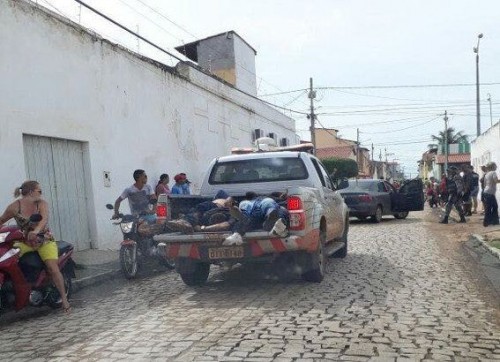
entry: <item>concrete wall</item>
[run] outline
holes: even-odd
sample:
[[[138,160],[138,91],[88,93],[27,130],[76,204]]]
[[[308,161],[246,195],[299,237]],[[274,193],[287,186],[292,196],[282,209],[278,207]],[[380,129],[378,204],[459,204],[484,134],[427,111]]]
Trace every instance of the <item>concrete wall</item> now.
[[[252,49],[238,36],[234,34],[235,59],[236,79],[236,86],[241,89],[255,96],[257,95],[256,73],[255,60],[256,55],[253,49]]]
[[[480,166],[492,161],[496,163],[499,168],[500,166],[500,122],[498,122],[473,141],[471,143],[471,163],[474,167],[474,170],[482,176]],[[500,185],[497,185],[497,200],[500,205]],[[500,172],[498,169],[497,172],[500,178]]]
[[[329,129],[315,128],[315,136],[316,146],[319,150],[319,148],[324,148],[333,147],[339,144],[337,136],[337,130],[333,129]]]
[[[176,70],[147,59],[106,41],[75,24],[25,1],[4,0],[1,5],[0,18],[0,146],[4,171],[0,175],[0,207],[4,208],[12,199],[12,193],[26,178],[22,138],[23,133],[81,141],[88,145],[87,157],[91,171],[88,177],[89,203],[94,209],[89,216],[93,225],[93,244],[100,248],[117,248],[120,233],[110,222],[110,212],[104,208],[104,204],[115,200],[125,187],[133,183],[132,173],[135,168],[145,168],[153,187],[161,173],[167,172],[172,176],[179,172],[186,172],[195,191],[199,188],[206,166],[212,158],[229,153],[232,146],[250,146],[252,129],[261,128],[296,141],[294,121],[259,101],[242,93],[212,77],[181,64],[177,67],[186,77],[178,74]],[[111,187],[104,187],[103,171],[110,171]]]

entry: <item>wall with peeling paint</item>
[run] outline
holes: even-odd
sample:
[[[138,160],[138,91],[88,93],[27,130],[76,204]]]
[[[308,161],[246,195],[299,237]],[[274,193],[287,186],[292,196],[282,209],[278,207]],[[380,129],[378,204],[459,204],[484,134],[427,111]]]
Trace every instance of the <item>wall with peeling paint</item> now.
[[[119,47],[56,15],[31,3],[23,1],[3,0],[0,7],[0,149],[4,171],[0,175],[0,208],[4,208],[12,199],[12,190],[26,179],[22,134],[29,134],[81,141],[86,144],[86,160],[91,171],[89,175],[81,175],[87,179],[93,246],[116,249],[121,235],[110,222],[110,213],[103,205],[113,202],[125,187],[133,183],[132,173],[135,168],[145,168],[154,187],[161,173],[171,174],[171,180],[176,173],[186,172],[195,192],[200,185],[206,166],[212,158],[227,154],[232,146],[250,146],[252,130],[257,128],[289,138],[293,144],[297,143],[294,121],[261,102],[238,91],[213,77],[182,64],[173,69]],[[103,172],[110,172],[110,187],[104,185]],[[124,202],[121,210],[128,210],[128,204]]]

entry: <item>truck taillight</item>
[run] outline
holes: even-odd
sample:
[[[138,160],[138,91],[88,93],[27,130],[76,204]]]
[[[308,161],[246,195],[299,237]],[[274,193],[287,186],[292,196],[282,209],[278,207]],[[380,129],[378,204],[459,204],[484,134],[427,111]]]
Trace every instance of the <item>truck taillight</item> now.
[[[289,212],[290,223],[289,228],[291,230],[303,230],[305,227],[305,213],[303,207],[302,201],[300,197],[294,196],[290,196],[287,200],[287,208]]]
[[[156,212],[157,218],[166,218],[167,216],[167,205],[165,204],[158,204],[156,208]]]
[[[289,196],[287,200],[287,209],[290,211],[298,210],[302,210],[302,199],[301,201],[300,197],[294,196]]]

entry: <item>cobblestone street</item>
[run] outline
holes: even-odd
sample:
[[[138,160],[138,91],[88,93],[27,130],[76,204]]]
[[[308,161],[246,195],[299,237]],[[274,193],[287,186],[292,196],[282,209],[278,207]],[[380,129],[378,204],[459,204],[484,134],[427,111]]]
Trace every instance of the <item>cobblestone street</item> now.
[[[258,272],[249,267],[238,267],[226,272],[213,266],[208,285],[192,288],[185,286],[175,272],[156,274],[131,282],[122,280],[83,290],[73,296],[73,313],[68,316],[46,309],[38,310],[28,316],[0,320],[2,360],[51,360],[70,361],[93,360],[126,360],[233,361],[347,360],[351,361],[440,360],[469,361],[491,359],[500,361],[500,327],[497,323],[498,303],[485,281],[475,274],[475,269],[457,241],[446,239],[429,227],[421,211],[402,221],[387,217],[379,224],[351,221],[349,255],[344,259],[329,260],[327,277],[321,284],[309,284],[298,279],[287,282],[276,281],[266,273]]]

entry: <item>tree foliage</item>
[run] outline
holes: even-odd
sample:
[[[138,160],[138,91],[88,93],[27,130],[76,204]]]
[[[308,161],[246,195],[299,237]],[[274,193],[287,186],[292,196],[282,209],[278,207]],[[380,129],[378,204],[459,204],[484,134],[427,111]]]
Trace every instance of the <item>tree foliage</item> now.
[[[358,165],[354,160],[348,159],[332,158],[322,159],[323,166],[324,165],[331,177],[335,170],[335,173],[332,178],[347,178],[354,177],[358,175]]]
[[[453,144],[463,142],[468,142],[468,136],[463,134],[463,131],[456,132],[454,128],[450,127],[451,128],[447,128],[447,144]],[[444,131],[440,131],[438,135],[431,135],[431,139],[438,143],[433,143],[428,145],[429,149],[437,148],[441,145],[445,143],[446,135]]]

